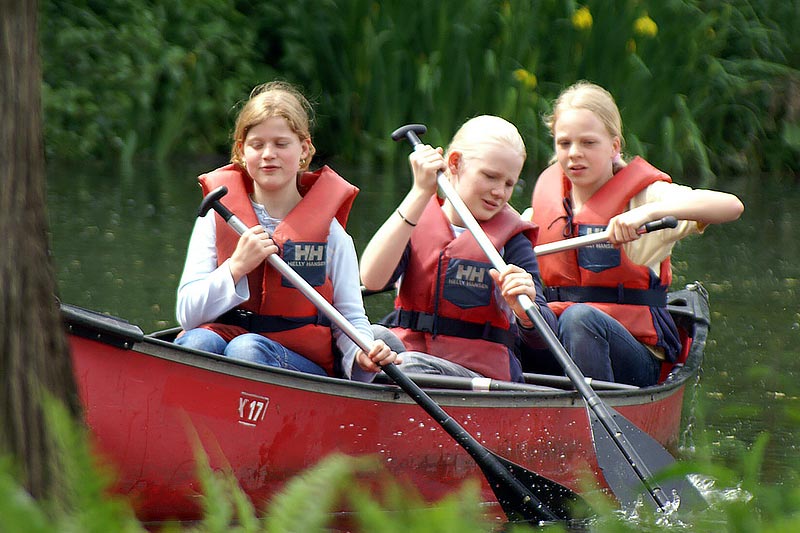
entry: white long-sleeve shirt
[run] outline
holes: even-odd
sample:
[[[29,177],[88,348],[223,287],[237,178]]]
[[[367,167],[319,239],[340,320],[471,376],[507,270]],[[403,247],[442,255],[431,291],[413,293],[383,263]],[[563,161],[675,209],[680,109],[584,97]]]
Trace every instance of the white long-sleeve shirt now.
[[[177,294],[176,317],[182,328],[187,330],[215,320],[221,315],[247,301],[250,297],[248,282],[246,276],[234,284],[228,260],[218,267],[216,245],[216,217],[210,212],[205,216],[197,219],[190,239],[186,261]],[[335,218],[331,224],[327,245],[327,274],[333,285],[333,305],[359,332],[362,338],[371,344],[374,340],[369,321],[364,309],[359,280],[357,257],[352,239]],[[354,361],[359,347],[340,329],[332,323],[332,332],[336,343],[343,356],[342,367],[346,377],[360,381],[371,381],[375,374],[362,370]],[[271,218],[262,205],[251,202],[260,223],[271,234],[282,220]]]

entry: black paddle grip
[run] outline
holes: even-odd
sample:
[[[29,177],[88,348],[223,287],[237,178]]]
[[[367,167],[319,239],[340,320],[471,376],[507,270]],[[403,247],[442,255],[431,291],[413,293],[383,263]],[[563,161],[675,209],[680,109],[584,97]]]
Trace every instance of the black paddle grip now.
[[[226,195],[228,191],[227,187],[223,185],[215,189],[203,198],[198,210],[198,217],[205,216],[209,210],[213,208],[226,222],[233,216],[233,213],[224,206],[220,201],[221,198]]]
[[[407,138],[413,148],[422,143],[418,136],[426,133],[427,129],[425,125],[419,124],[408,124],[396,129],[391,135],[392,139],[396,141],[400,141]]]
[[[675,216],[666,216],[659,220],[649,222],[644,225],[644,232],[647,233],[658,230],[677,227],[678,222]]]
[[[214,209],[224,220],[230,226],[240,235],[247,231],[247,226],[226,207],[220,200],[228,191],[226,186],[221,186],[209,193],[203,200],[198,210],[198,216],[204,216],[210,209]]]

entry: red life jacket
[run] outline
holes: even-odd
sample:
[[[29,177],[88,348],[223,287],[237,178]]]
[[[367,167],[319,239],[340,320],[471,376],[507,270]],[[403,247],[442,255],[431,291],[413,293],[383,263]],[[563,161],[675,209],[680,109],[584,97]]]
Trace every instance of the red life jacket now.
[[[668,360],[673,360],[680,346],[675,325],[666,309],[666,295],[672,279],[670,257],[661,262],[659,276],[655,275],[649,267],[633,263],[622,250],[607,243],[600,243],[591,246],[540,256],[538,260],[549,306],[558,316],[572,303],[583,302],[598,308],[622,323],[631,334],[644,344],[663,347]],[[573,216],[569,207],[571,184],[557,163],[544,170],[536,182],[532,200],[534,222],[540,226],[539,240],[541,244],[562,240],[566,238],[603,231],[612,217],[627,210],[630,200],[649,185],[657,181],[671,182],[671,178],[642,159],[638,157],[617,173],[586,202],[578,215]]]
[[[259,333],[308,358],[323,368],[330,375],[334,375],[334,359],[330,321],[298,290],[267,262],[263,262],[247,275],[250,298],[238,308],[227,313],[218,319],[229,323],[217,322],[201,326],[220,334],[226,341],[249,331]],[[334,218],[345,228],[349,212],[358,190],[325,165],[315,172],[303,173],[298,187],[303,198],[277,226],[271,237],[279,247],[281,257],[328,301],[332,302],[333,290],[332,283],[327,274],[327,242],[331,223]],[[199,177],[204,196],[221,185],[227,186],[229,193],[221,200],[248,228],[259,224],[249,196],[253,191],[253,180],[238,166],[231,164]],[[233,254],[240,236],[216,213],[217,262],[219,266]]]
[[[410,241],[411,252],[403,276],[392,319],[389,324],[408,349],[438,356],[456,363],[489,378],[511,380],[511,352],[516,336],[516,327],[501,307],[497,298],[501,298],[488,272],[492,266],[469,231],[465,231],[456,238],[438,199],[434,198],[427,206]],[[537,230],[533,224],[523,221],[514,210],[507,206],[490,220],[480,224],[495,247],[499,250],[516,234],[523,233],[534,244]]]

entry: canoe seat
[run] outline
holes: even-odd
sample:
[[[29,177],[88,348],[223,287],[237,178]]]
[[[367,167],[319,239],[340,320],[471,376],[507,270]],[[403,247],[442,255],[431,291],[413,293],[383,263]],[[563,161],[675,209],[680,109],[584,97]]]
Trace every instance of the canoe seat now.
[[[682,348],[675,362],[671,363],[665,361],[662,363],[661,372],[658,383],[662,383],[666,381],[672,372],[680,369],[685,363],[689,354],[692,342],[692,338],[688,336],[687,332],[683,329],[679,329],[679,334]]]
[[[667,307],[678,328],[682,349],[674,363],[663,363],[659,383],[667,381],[685,365],[689,356],[695,336],[695,331],[698,326],[708,327],[710,323],[710,314],[707,289],[698,281],[686,285],[684,289],[669,292]]]

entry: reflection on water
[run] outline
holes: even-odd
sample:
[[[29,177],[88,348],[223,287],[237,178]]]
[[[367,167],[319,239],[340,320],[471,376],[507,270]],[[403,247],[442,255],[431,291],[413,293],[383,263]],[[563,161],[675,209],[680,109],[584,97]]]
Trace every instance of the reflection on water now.
[[[763,431],[771,434],[763,468],[766,481],[788,480],[796,470],[800,417],[800,360],[797,347],[800,342],[800,246],[795,232],[800,216],[800,189],[784,190],[766,185],[756,190],[735,189],[747,206],[742,221],[708,229],[706,235],[681,242],[674,252],[674,288],[698,279],[705,284],[711,296],[712,324],[703,375],[695,394],[687,390],[688,429],[685,447],[705,451],[734,464]],[[67,168],[53,164],[48,171],[49,213],[53,253],[62,301],[121,316],[149,331],[174,325],[175,292],[183,265],[185,250],[201,196],[195,176],[225,162],[196,161],[176,164],[170,170],[159,170],[143,165],[130,176],[120,176],[114,168]],[[411,179],[406,168],[387,174],[365,170],[336,169],[361,188],[348,227],[359,252],[406,191]],[[391,295],[370,296],[366,306],[373,320],[383,315],[391,305]],[[529,179],[525,190],[511,201],[519,210],[528,206],[533,179]]]

